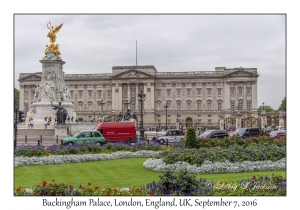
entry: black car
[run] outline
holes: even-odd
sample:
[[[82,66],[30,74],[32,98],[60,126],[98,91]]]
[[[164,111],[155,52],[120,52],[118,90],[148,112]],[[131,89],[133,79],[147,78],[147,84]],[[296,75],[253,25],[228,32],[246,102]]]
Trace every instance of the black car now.
[[[260,131],[259,128],[255,128],[249,127],[251,128],[239,128],[233,133],[232,137],[234,137],[239,136],[243,138],[247,138],[255,136],[259,136],[260,135]]]
[[[217,138],[222,139],[229,136],[227,131],[223,130],[210,130],[206,131],[202,134],[197,137],[201,138]]]

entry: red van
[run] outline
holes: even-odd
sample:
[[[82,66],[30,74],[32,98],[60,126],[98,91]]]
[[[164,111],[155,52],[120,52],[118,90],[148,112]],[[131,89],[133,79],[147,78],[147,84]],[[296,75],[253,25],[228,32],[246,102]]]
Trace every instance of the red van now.
[[[129,143],[134,143],[137,141],[136,130],[134,122],[99,122],[95,128],[95,130],[96,130],[100,131],[106,141],[111,142],[116,141],[114,142],[120,141],[124,141]]]

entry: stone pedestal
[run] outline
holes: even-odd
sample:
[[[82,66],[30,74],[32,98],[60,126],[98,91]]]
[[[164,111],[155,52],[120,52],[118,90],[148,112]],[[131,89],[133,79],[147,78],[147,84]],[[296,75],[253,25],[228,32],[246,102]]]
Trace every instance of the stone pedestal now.
[[[64,124],[60,124],[55,126],[54,125],[55,132],[55,136],[58,136],[58,139],[61,140],[66,137],[68,137],[67,128],[68,130],[68,125]]]
[[[267,116],[265,111],[264,109],[261,113],[261,128],[265,128],[267,125]]]

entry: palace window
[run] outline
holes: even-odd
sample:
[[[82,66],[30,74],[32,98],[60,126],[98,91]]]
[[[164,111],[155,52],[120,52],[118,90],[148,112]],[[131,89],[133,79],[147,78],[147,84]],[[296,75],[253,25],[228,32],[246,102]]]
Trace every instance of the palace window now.
[[[83,110],[83,106],[81,102],[79,105],[79,111],[82,111]]]
[[[170,97],[171,95],[171,90],[167,90],[167,96]]]
[[[70,93],[70,95],[73,99],[73,92],[75,91],[71,90]]]
[[[247,110],[250,111],[251,109],[251,102],[247,102]]]
[[[97,91],[98,95],[97,93],[99,99],[100,98],[102,97],[102,91],[100,90]]]
[[[222,103],[218,103],[218,111],[221,111],[222,109]]]
[[[156,109],[159,110],[161,110],[161,103],[157,103],[156,105]]]
[[[235,95],[235,88],[231,88],[230,91],[231,95]]]
[[[222,94],[222,89],[218,89],[218,96],[221,96]]]
[[[207,95],[210,96],[211,96],[211,88],[208,88],[207,91]]]
[[[211,102],[208,102],[207,104],[207,108],[210,112],[211,108]]]
[[[161,95],[161,90],[157,90],[157,96],[160,97]]]
[[[88,97],[91,98],[92,98],[92,90],[88,90]]]
[[[189,101],[187,104],[187,110],[191,110],[191,103]]]
[[[128,97],[127,94],[128,93],[127,89],[124,89],[123,92],[123,97]]]
[[[240,87],[239,90],[239,95],[242,95],[243,93],[243,88]]]
[[[235,110],[235,106],[234,102],[231,102],[231,111],[234,111]]]
[[[247,87],[247,95],[251,95],[251,88],[249,87]]]
[[[201,103],[197,103],[197,110],[201,110]]]
[[[29,92],[27,90],[25,93],[25,98],[29,98]]]
[[[177,102],[177,110],[181,110],[181,103],[179,102]]]
[[[107,111],[111,111],[111,103],[108,103],[107,106]]]
[[[136,97],[136,92],[134,88],[131,92],[132,96],[132,97]]]
[[[242,110],[243,108],[243,102],[239,102],[239,109]]]
[[[135,109],[135,103],[131,104],[131,110],[134,111]]]
[[[92,111],[92,103],[89,103],[88,106],[88,111]]]
[[[79,98],[82,98],[83,96],[83,91],[81,90],[79,90]]]
[[[98,111],[102,111],[102,107],[99,103],[98,106]]]
[[[181,90],[177,90],[177,96],[180,96],[181,94]]]
[[[107,93],[107,97],[111,97],[111,90],[108,90]]]
[[[187,96],[190,96],[191,94],[191,89],[187,89]]]
[[[197,96],[200,96],[201,94],[201,89],[197,89]]]

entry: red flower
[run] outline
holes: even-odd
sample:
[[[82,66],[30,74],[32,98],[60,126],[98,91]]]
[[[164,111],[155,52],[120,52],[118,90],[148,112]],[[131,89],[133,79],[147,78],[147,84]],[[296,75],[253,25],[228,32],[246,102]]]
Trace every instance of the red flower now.
[[[38,194],[36,193],[38,192],[33,192],[34,195]]]
[[[45,181],[43,181],[42,185],[45,186],[47,185],[47,182]]]
[[[51,181],[54,182],[54,180]]]
[[[94,186],[95,191],[96,190],[100,188],[99,186]]]
[[[91,184],[91,182],[88,182],[89,187]]]

